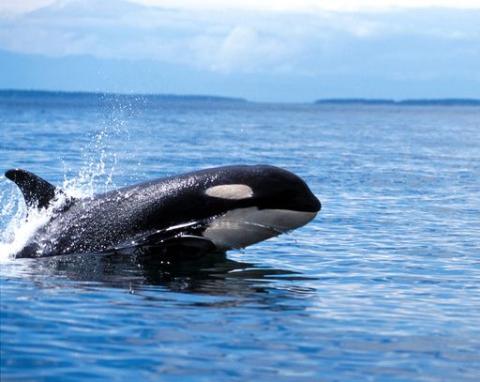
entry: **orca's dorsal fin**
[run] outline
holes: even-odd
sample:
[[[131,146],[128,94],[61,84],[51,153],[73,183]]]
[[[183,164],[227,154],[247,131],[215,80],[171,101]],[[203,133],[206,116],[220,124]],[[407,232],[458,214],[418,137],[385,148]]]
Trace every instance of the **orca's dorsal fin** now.
[[[11,169],[6,172],[5,176],[16,184],[22,192],[26,203],[28,207],[47,208],[51,200],[54,199],[57,193],[62,193],[56,187],[33,173],[20,169]]]

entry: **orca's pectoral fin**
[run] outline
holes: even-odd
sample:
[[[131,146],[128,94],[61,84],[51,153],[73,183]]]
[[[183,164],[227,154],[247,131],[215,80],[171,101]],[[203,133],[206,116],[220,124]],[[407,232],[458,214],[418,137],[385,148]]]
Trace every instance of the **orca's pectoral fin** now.
[[[45,180],[30,172],[20,169],[11,169],[5,172],[5,176],[16,184],[22,192],[27,206],[31,207],[46,208],[59,192],[56,187]]]
[[[205,228],[204,223],[193,221],[184,224],[163,229],[137,236],[130,241],[113,249],[117,252],[133,253],[153,257],[177,259],[188,257],[196,257],[219,251],[212,241],[202,236],[201,234]]]
[[[200,236],[188,235],[182,235],[165,240],[162,244],[170,250],[174,251],[183,252],[187,251],[202,254],[215,251],[216,247],[213,242],[206,238]]]
[[[154,257],[182,258],[186,256],[190,257],[192,256],[196,257],[217,251],[215,244],[211,241],[201,236],[183,233],[172,236],[164,236],[160,238],[159,232],[158,234],[150,235],[126,245],[117,247],[113,250],[120,253],[133,253],[143,255],[149,255]]]
[[[141,247],[136,253],[142,255],[142,258],[152,262],[161,261],[159,262],[166,261],[171,262],[184,261],[204,258],[204,257],[217,252],[214,243],[207,239],[202,237],[190,235],[183,235],[166,239],[158,243]]]

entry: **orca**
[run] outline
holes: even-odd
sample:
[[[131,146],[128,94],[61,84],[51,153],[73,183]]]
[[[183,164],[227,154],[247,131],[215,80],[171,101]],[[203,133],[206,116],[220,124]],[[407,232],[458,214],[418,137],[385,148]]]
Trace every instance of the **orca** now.
[[[17,184],[23,194],[28,209],[49,209],[51,216],[47,223],[40,227],[21,250],[16,254],[15,258],[31,258],[70,254],[113,252],[153,249],[170,253],[189,252],[200,254],[243,248],[302,226],[312,220],[321,209],[321,203],[301,178],[284,169],[268,165],[234,165],[207,169],[154,180],[118,189],[90,197],[78,199],[72,198],[45,180],[25,170],[13,169],[6,171],[5,176]]]

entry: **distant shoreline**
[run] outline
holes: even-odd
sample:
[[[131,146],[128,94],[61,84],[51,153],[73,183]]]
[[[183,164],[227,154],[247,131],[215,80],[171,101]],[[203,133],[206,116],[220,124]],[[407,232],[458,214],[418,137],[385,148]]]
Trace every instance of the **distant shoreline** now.
[[[315,101],[314,104],[319,105],[378,105],[409,106],[480,106],[480,99],[460,98],[425,99],[406,99],[402,100],[384,99],[348,98],[335,98],[333,99],[320,99]]]
[[[169,94],[125,93],[82,91],[42,90],[5,89],[0,89],[0,100],[2,99],[9,98],[13,100],[17,97],[44,96],[51,99],[55,99],[65,97],[90,98],[97,98],[102,100],[121,99],[146,100],[184,101],[218,102],[243,102],[241,103],[248,102],[247,100],[242,98],[211,95],[187,95]]]
[[[83,91],[43,90],[9,89],[0,89],[0,101],[13,102],[41,96],[48,100],[52,101],[59,100],[65,97],[86,100],[98,99],[100,101],[109,101],[126,99],[136,101],[156,101],[179,102],[185,101],[190,102],[214,102],[237,103],[252,103],[269,104],[273,103],[286,104],[291,104],[288,102],[267,102],[251,101],[245,98],[213,95],[173,94],[135,93],[126,93]],[[339,106],[480,106],[480,99],[466,98],[410,99],[405,99],[397,100],[393,99],[353,98],[326,98],[322,99],[318,99],[312,102],[305,102],[300,104]]]

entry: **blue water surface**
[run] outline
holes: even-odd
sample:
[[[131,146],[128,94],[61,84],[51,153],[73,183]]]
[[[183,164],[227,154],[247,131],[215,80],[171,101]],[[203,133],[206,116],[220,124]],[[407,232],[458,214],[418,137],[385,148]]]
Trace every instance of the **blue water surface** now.
[[[0,170],[21,166],[78,194],[101,192],[135,182],[218,165],[266,163],[286,168],[303,177],[322,202],[323,210],[312,223],[291,233],[200,264],[183,264],[150,270],[121,259],[99,260],[72,265],[68,261],[8,260],[8,244],[24,234],[19,216],[23,208],[22,196],[6,178],[0,178],[0,203],[3,248],[0,277],[1,297],[1,380],[62,381],[96,380],[195,381],[480,381],[480,108],[455,106],[355,106],[262,104],[216,100],[163,99],[145,101],[138,97],[103,98],[94,96],[29,94],[0,98]]]

